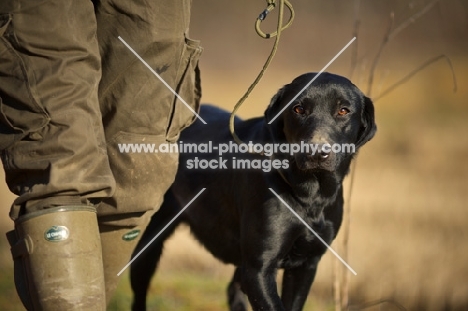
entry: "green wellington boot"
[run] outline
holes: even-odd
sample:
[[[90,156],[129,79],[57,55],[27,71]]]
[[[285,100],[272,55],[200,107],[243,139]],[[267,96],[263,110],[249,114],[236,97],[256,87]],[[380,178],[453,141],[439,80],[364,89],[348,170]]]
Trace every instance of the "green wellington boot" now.
[[[18,219],[15,223],[15,230],[7,233],[8,238],[14,260],[15,282],[18,294],[27,310],[87,311],[94,310],[98,311],[106,310],[105,288],[100,239],[95,208],[88,206],[61,206],[46,209],[28,214]]]
[[[100,225],[102,249],[103,262],[105,270],[105,282],[107,303],[109,303],[116,289],[120,279],[119,273],[127,270],[123,270],[124,268],[129,262],[134,249],[139,241],[142,231],[141,227],[134,227],[128,228],[116,227],[105,225]]]

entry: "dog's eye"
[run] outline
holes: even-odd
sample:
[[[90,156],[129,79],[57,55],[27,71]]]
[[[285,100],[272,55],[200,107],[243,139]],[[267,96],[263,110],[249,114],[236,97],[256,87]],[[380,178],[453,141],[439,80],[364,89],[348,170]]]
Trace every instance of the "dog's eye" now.
[[[344,107],[343,107],[339,109],[338,114],[341,116],[343,116],[351,112],[350,111],[348,108]]]
[[[293,108],[293,111],[297,114],[301,114],[301,115],[305,113],[305,109],[302,105],[298,104],[299,105],[295,105]]]

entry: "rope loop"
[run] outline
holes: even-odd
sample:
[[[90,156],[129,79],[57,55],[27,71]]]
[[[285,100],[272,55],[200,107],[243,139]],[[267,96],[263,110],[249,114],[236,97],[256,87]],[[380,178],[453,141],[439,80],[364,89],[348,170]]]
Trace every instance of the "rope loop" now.
[[[245,143],[236,135],[234,127],[234,120],[236,113],[241,106],[262,78],[264,73],[270,64],[277,50],[281,33],[285,29],[291,25],[295,15],[292,5],[288,0],[279,0],[279,9],[277,25],[277,29],[274,33],[266,34],[260,29],[260,24],[266,17],[276,6],[276,0],[267,0],[267,7],[259,16],[256,21],[255,26],[258,35],[266,39],[276,37],[276,38],[271,51],[262,69],[252,84],[251,84],[246,92],[236,104],[230,116],[229,123],[229,129],[235,142],[240,145]],[[290,12],[290,18],[286,25],[283,26],[284,6],[286,6]]]
[[[265,39],[268,39],[277,36],[279,29],[278,27],[275,32],[271,33],[267,33],[263,32],[260,26],[262,21],[266,19],[267,15],[275,9],[276,5],[276,0],[267,0],[267,8],[261,13],[259,15],[256,21],[255,26],[256,31],[259,36]],[[282,26],[282,22],[280,31],[287,29],[292,23],[295,16],[295,13],[291,3],[287,0],[280,0],[280,11],[282,11],[282,7],[285,6],[287,7],[290,13],[289,19],[286,25]],[[280,12],[280,15],[283,15],[283,12]],[[283,16],[280,17],[283,19]]]

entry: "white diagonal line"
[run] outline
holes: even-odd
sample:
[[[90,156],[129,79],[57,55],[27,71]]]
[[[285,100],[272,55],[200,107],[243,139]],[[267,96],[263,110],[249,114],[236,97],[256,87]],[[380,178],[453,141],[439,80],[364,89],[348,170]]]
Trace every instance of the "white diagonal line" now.
[[[341,261],[354,275],[357,275],[357,273],[329,246],[312,228],[294,211],[272,188],[268,188],[288,209],[306,226],[323,244]]]
[[[318,78],[341,54],[355,41],[356,37],[353,37],[344,48],[341,49],[330,62],[326,64],[324,68],[317,74],[315,76],[309,83],[300,90],[294,98],[290,100],[288,104],[274,117],[267,123],[270,124],[294,101]]]
[[[119,276],[133,263],[133,261],[135,260],[156,240],[178,217],[189,207],[202,192],[206,190],[206,188],[202,188],[202,189],[191,201],[187,203],[185,207],[170,221],[168,223],[163,229],[161,229],[159,233],[138,252],[128,263],[125,267],[123,267],[121,271],[116,275]]]
[[[200,116],[199,114],[190,107],[182,97],[169,86],[155,70],[151,68],[147,62],[141,57],[127,44],[125,40],[118,36],[118,39],[136,56],[153,74],[171,91],[178,99],[182,101],[191,112],[195,114],[197,118],[205,124],[207,124]]]

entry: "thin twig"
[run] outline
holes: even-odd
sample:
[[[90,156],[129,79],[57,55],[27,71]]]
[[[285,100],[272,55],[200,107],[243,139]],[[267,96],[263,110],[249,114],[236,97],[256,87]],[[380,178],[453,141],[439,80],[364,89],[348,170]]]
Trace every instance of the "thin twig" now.
[[[393,11],[390,15],[389,23],[381,44],[377,53],[372,63],[370,70],[368,84],[367,92],[367,96],[371,97],[372,89],[372,87],[374,79],[375,71],[379,62],[382,53],[385,47],[389,41],[390,35],[392,31],[394,20],[394,14]]]
[[[400,310],[405,311],[407,310],[404,306],[397,302],[392,299],[379,299],[379,300],[368,302],[358,305],[354,306],[350,306],[348,309],[348,311],[358,310],[362,310],[378,305],[386,303],[390,304],[396,307]]]
[[[335,311],[342,311],[345,306],[347,306],[349,297],[349,277],[347,272],[340,266],[338,261],[336,259],[333,266],[334,274],[334,295]],[[358,63],[358,43],[360,24],[359,12],[360,10],[360,0],[354,0],[354,14],[353,31],[352,36],[357,38],[352,50],[351,63],[349,77],[351,80]],[[347,203],[347,212],[344,213],[344,230],[342,244],[344,255],[347,259],[348,255],[348,243],[349,237],[350,215],[350,199]],[[348,194],[348,198],[351,198],[352,187],[355,171],[355,160],[352,167],[350,188]]]
[[[431,9],[439,0],[434,0],[428,4],[422,9],[413,15],[408,19],[393,30],[389,36],[389,40],[391,40],[395,37],[406,28],[410,25],[414,23],[417,19],[421,17]]]
[[[377,305],[387,303],[391,304],[397,307],[401,310],[406,310],[403,306],[391,299],[382,299],[375,301],[362,304],[358,306],[349,306],[349,274],[345,272],[337,265],[337,260],[333,266],[334,278],[334,291],[335,311],[340,311],[346,308],[349,310],[362,310]],[[367,96],[371,97],[372,89],[374,81],[375,72],[383,52],[387,44],[400,33],[419,18],[429,11],[439,0],[434,0],[393,30],[394,22],[394,16],[393,11],[390,15],[389,24],[377,53],[371,64],[368,82]],[[350,218],[351,208],[351,199],[357,160],[357,155],[352,164],[349,189],[345,203],[343,226],[342,255],[345,260],[348,260],[349,241],[351,217]],[[375,102],[407,81],[418,72],[422,70],[429,65],[442,58],[446,59],[451,69],[454,85],[454,93],[457,89],[457,83],[455,73],[450,59],[444,55],[439,55],[425,63],[399,81],[388,88],[381,94],[372,100]],[[353,36],[358,38],[360,23],[358,15],[360,0],[355,0],[355,13],[353,29]],[[349,77],[351,78],[354,73],[358,63],[358,50],[357,43],[354,47],[351,58],[351,64]]]
[[[375,102],[388,94],[393,91],[401,85],[405,83],[412,78],[412,77],[425,68],[441,59],[445,59],[449,66],[452,74],[453,84],[453,93],[457,92],[457,81],[456,76],[451,60],[445,54],[441,54],[428,60],[418,67],[409,73],[401,79],[386,89],[380,94],[376,97],[372,99],[375,104]]]
[[[352,46],[351,60],[351,64],[350,69],[349,78],[351,81],[355,70],[358,63],[357,59],[358,57],[358,53],[359,31],[361,22],[359,18],[360,2],[360,0],[355,0],[354,3],[354,18],[352,36],[356,37],[356,41],[353,47]]]
[[[339,261],[340,260],[335,259],[333,262],[333,277],[334,281],[333,286],[334,299],[335,311],[342,311],[341,289],[341,281],[342,267]]]
[[[378,84],[376,86],[375,93],[377,94],[381,94],[382,90],[384,87],[388,77],[389,77],[391,71],[388,68],[386,71],[385,69],[381,75],[380,75]]]
[[[354,183],[357,164],[357,159],[358,155],[356,155],[353,161],[351,169],[350,182],[348,191],[346,199],[344,206],[345,206],[344,215],[345,215],[343,225],[343,234],[342,255],[344,260],[348,260],[349,254],[349,239],[350,235],[351,213],[351,200]],[[344,308],[348,306],[349,302],[349,279],[350,275],[344,270],[343,276],[343,280],[341,292],[341,306]]]
[[[397,27],[392,30],[394,17],[392,12],[391,17],[391,22],[389,26],[382,42],[379,48],[379,50],[372,64],[370,74],[369,73],[368,90],[367,95],[371,98],[372,88],[374,77],[375,71],[381,56],[383,50],[385,46],[399,34],[418,19],[428,12],[436,3],[441,0],[433,0],[424,7],[419,11],[414,14],[404,22]]]

